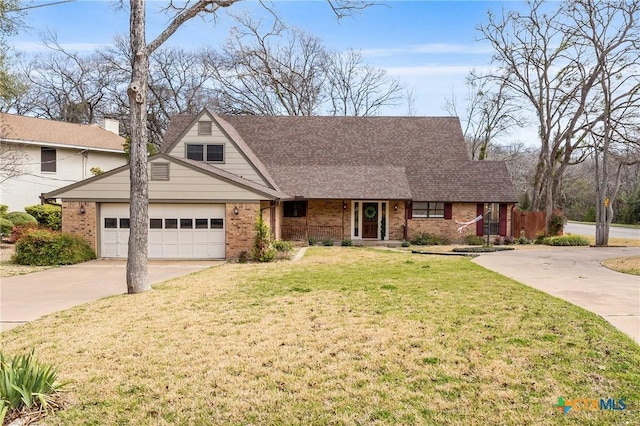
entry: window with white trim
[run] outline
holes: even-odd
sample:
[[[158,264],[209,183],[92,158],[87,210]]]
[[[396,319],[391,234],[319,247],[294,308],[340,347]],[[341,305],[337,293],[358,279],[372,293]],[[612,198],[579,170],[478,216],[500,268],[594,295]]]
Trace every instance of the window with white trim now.
[[[413,218],[445,218],[445,202],[413,202]]]

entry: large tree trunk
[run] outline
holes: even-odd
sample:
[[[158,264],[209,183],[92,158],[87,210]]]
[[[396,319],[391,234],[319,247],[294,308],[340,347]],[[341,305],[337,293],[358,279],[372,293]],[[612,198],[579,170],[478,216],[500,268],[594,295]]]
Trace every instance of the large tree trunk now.
[[[147,163],[147,123],[146,98],[147,94],[149,61],[145,38],[145,0],[131,0],[130,37],[131,48],[133,57],[132,70],[132,79],[128,91],[130,107],[131,132],[130,151],[130,233],[128,247],[128,256],[126,272],[127,289],[129,294],[139,293],[151,289],[148,276],[147,264],[148,246],[148,186]]]

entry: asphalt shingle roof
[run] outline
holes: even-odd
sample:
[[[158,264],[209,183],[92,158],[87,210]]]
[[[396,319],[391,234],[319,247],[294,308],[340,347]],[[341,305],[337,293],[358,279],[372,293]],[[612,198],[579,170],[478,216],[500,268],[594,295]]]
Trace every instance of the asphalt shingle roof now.
[[[418,201],[471,202],[513,202],[518,200],[504,162],[481,162],[469,160],[459,121],[456,117],[346,117],[238,116],[222,116],[221,119],[232,127],[273,177],[280,190],[292,196],[299,195],[309,198],[412,199]],[[175,116],[165,136],[164,148],[170,146],[196,116]]]
[[[20,141],[36,143],[44,145],[50,144],[63,145],[100,150],[123,151],[124,138],[112,132],[95,125],[75,124],[31,117],[0,113],[0,139],[7,141]]]

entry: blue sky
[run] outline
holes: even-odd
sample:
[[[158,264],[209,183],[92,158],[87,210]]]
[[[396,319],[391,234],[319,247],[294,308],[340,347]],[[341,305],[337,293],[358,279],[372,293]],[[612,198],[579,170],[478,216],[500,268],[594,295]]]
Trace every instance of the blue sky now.
[[[512,1],[387,1],[385,5],[370,8],[355,16],[337,20],[325,1],[277,1],[273,3],[286,25],[299,27],[321,38],[329,50],[340,51],[351,48],[362,51],[368,63],[386,69],[388,73],[414,92],[416,100],[416,112],[420,115],[447,115],[443,108],[446,99],[455,96],[461,104],[466,93],[465,78],[472,69],[482,69],[488,67],[491,51],[486,42],[479,41],[475,27],[485,20],[487,10],[518,7],[523,3]],[[76,0],[75,2],[33,9],[25,18],[25,23],[31,28],[10,40],[18,51],[31,52],[42,50],[41,32],[55,31],[61,44],[73,51],[89,50],[111,43],[114,35],[128,33],[128,10],[115,10],[115,1],[94,1]],[[197,18],[187,23],[169,40],[170,44],[192,47],[207,45],[220,46],[226,38],[231,20],[224,12],[214,22]],[[149,1],[147,7],[147,40],[153,38],[168,21],[168,17],[158,12],[165,2]],[[254,15],[267,14],[256,1],[247,1],[225,9],[229,13],[238,13],[246,10]],[[388,115],[405,115],[409,109],[403,104],[381,112]],[[43,4],[39,0],[31,4]]]

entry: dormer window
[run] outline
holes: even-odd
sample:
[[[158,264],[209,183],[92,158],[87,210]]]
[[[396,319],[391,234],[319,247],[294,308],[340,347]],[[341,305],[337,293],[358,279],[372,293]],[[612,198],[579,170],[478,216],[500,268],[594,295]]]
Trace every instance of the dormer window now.
[[[186,158],[197,161],[217,163],[221,163],[224,162],[224,144],[186,144]]]
[[[212,135],[212,122],[208,121],[202,121],[198,122],[198,135]]]

